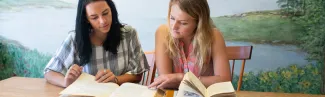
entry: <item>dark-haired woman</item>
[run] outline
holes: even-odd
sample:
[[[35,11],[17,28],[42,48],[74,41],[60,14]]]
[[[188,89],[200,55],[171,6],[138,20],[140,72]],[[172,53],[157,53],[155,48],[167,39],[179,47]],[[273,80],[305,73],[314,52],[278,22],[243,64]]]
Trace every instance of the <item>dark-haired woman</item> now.
[[[115,82],[113,83],[121,84],[125,82],[140,82],[143,72],[147,71],[149,67],[138,39],[136,30],[129,26],[121,24],[118,19],[118,14],[114,3],[110,0],[79,0],[76,20],[75,31],[70,33],[56,53],[44,69],[44,76],[47,81],[52,84],[63,87],[67,87],[72,83],[84,72],[95,76],[95,80],[100,83]]]

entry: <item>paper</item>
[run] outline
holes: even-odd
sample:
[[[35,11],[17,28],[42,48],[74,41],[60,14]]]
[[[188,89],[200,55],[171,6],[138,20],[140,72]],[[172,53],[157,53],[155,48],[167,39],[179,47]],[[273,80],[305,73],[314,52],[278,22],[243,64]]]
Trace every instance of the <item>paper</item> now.
[[[152,90],[147,88],[149,87],[140,85],[137,84],[129,83],[125,83],[123,84],[117,89],[112,93],[111,97],[155,97],[155,96],[157,92],[157,90]]]
[[[86,73],[82,73],[77,80],[65,89],[59,93],[62,95],[63,94],[71,96],[91,96],[102,97],[106,97],[110,96],[110,95],[115,89],[119,87],[117,84],[113,83],[99,83],[95,81],[95,77]]]
[[[221,83],[216,83],[212,85],[207,88],[207,96],[211,97],[212,95],[226,93],[234,93],[235,91],[233,87],[232,88],[232,83],[230,82],[219,82]]]
[[[143,86],[138,84],[132,83],[124,83],[120,86],[117,85],[119,84],[113,83],[99,83],[95,81],[95,77],[86,73],[82,73],[77,80],[68,87],[62,91],[60,92],[61,96],[62,97],[84,96],[106,97],[162,97],[164,93],[157,90],[153,90],[148,88],[147,86]]]

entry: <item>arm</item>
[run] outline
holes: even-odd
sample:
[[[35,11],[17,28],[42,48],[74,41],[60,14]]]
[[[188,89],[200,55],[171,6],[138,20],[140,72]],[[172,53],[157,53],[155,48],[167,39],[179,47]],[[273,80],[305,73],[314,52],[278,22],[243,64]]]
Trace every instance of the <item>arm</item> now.
[[[103,70],[99,70],[96,75],[95,78],[96,81],[100,83],[114,82],[118,84],[119,85],[120,85],[126,82],[131,82],[136,83],[140,82],[142,77],[142,73],[138,74],[130,74],[129,72],[125,74],[119,76],[115,76],[110,70],[106,70],[106,72]]]
[[[126,82],[130,82],[137,83],[141,81],[143,72],[147,71],[149,68],[149,66],[146,60],[144,52],[143,52],[140,44],[138,39],[137,32],[130,26],[125,26],[126,31],[129,31],[127,36],[131,36],[126,38],[129,39],[128,50],[129,50],[127,55],[124,55],[129,57],[129,59],[125,68],[127,72],[122,74],[123,75],[115,75],[109,70],[105,72],[102,71],[104,70],[99,70],[96,75],[95,79],[99,82],[105,82],[103,83],[110,82],[115,82],[120,85]],[[109,75],[105,75],[106,72]],[[117,78],[117,83],[115,79],[115,78]],[[105,78],[108,77],[107,79]]]
[[[72,65],[64,77],[63,73],[62,75],[61,73],[50,70],[47,72],[46,72],[44,76],[47,81],[48,82],[55,85],[62,87],[67,87],[71,84],[81,75],[82,71],[82,67],[77,65],[78,64],[73,64],[75,65]]]
[[[212,57],[213,61],[214,73],[215,76],[201,76],[200,79],[203,84],[207,87],[215,83],[220,82],[230,81],[231,80],[231,76],[230,71],[229,61],[227,57],[226,50],[225,42],[223,38],[221,33],[216,29],[214,29],[213,32],[213,40],[214,38],[212,45]]]
[[[62,87],[66,87],[76,80],[76,78],[80,75],[82,71],[82,67],[79,66],[75,64],[73,66],[74,54],[73,35],[73,33],[71,33],[65,40],[57,51],[55,56],[51,58],[51,59],[44,69],[44,76],[48,83],[53,84]]]
[[[172,61],[169,57],[168,51],[167,53],[166,51],[167,47],[166,46],[167,42],[166,38],[168,34],[169,34],[167,25],[161,25],[157,30],[155,36],[155,51],[156,65],[158,70],[158,74],[160,75],[167,74],[171,74],[172,72]]]
[[[47,81],[48,82],[54,85],[62,87],[66,87],[66,85],[64,83],[64,75],[60,74],[62,73],[55,72],[50,70],[51,71],[49,71],[46,73],[45,73],[44,77]]]
[[[154,82],[147,87],[151,88],[154,87],[159,88],[163,88],[161,89],[168,88],[176,89],[179,87],[180,83],[183,78],[184,74],[182,73],[173,73],[172,66],[172,61],[169,57],[168,51],[167,53],[166,51],[167,47],[166,46],[167,41],[166,38],[169,33],[168,28],[166,25],[162,25],[157,29],[155,37],[155,52],[156,64],[159,76],[160,77],[156,78]]]
[[[126,82],[131,82],[136,83],[140,82],[142,77],[142,73],[137,75],[129,74],[124,74],[120,76],[117,76],[118,82],[116,83],[120,85]]]
[[[128,63],[129,65],[127,68],[128,72],[122,75],[118,76],[117,75],[118,83],[119,84],[121,84],[125,82],[133,82],[137,83],[141,81],[143,72],[145,72],[149,70],[149,66],[144,53],[142,50],[142,48],[138,38],[137,31],[133,28],[130,26],[127,27],[131,29],[131,36],[129,52],[129,58],[130,58]]]

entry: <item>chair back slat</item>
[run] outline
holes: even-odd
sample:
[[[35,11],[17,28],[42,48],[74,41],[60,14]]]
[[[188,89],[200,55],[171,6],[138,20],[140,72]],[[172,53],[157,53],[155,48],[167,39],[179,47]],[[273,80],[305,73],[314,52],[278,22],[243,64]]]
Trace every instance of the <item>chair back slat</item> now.
[[[243,59],[247,60],[251,59],[252,50],[253,46],[228,46],[226,47],[227,55],[229,60],[245,60]]]

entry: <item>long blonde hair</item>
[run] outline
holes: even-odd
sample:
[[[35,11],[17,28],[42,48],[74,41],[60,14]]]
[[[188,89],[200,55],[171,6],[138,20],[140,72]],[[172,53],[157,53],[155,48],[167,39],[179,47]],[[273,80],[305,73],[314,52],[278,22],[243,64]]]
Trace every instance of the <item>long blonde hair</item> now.
[[[197,25],[196,29],[194,33],[193,42],[194,53],[196,57],[197,61],[196,64],[198,64],[200,68],[200,70],[207,67],[211,58],[211,47],[213,34],[213,29],[214,27],[213,22],[210,17],[210,10],[208,5],[207,0],[170,0],[167,21],[168,19],[168,25],[170,22],[170,18],[171,6],[175,4],[177,4],[181,10],[188,14],[197,20]],[[172,37],[170,32],[166,38],[167,38],[168,42],[167,45],[168,49],[167,50],[172,58],[178,55],[176,54],[179,53],[177,40]],[[170,31],[170,27],[169,30]]]

